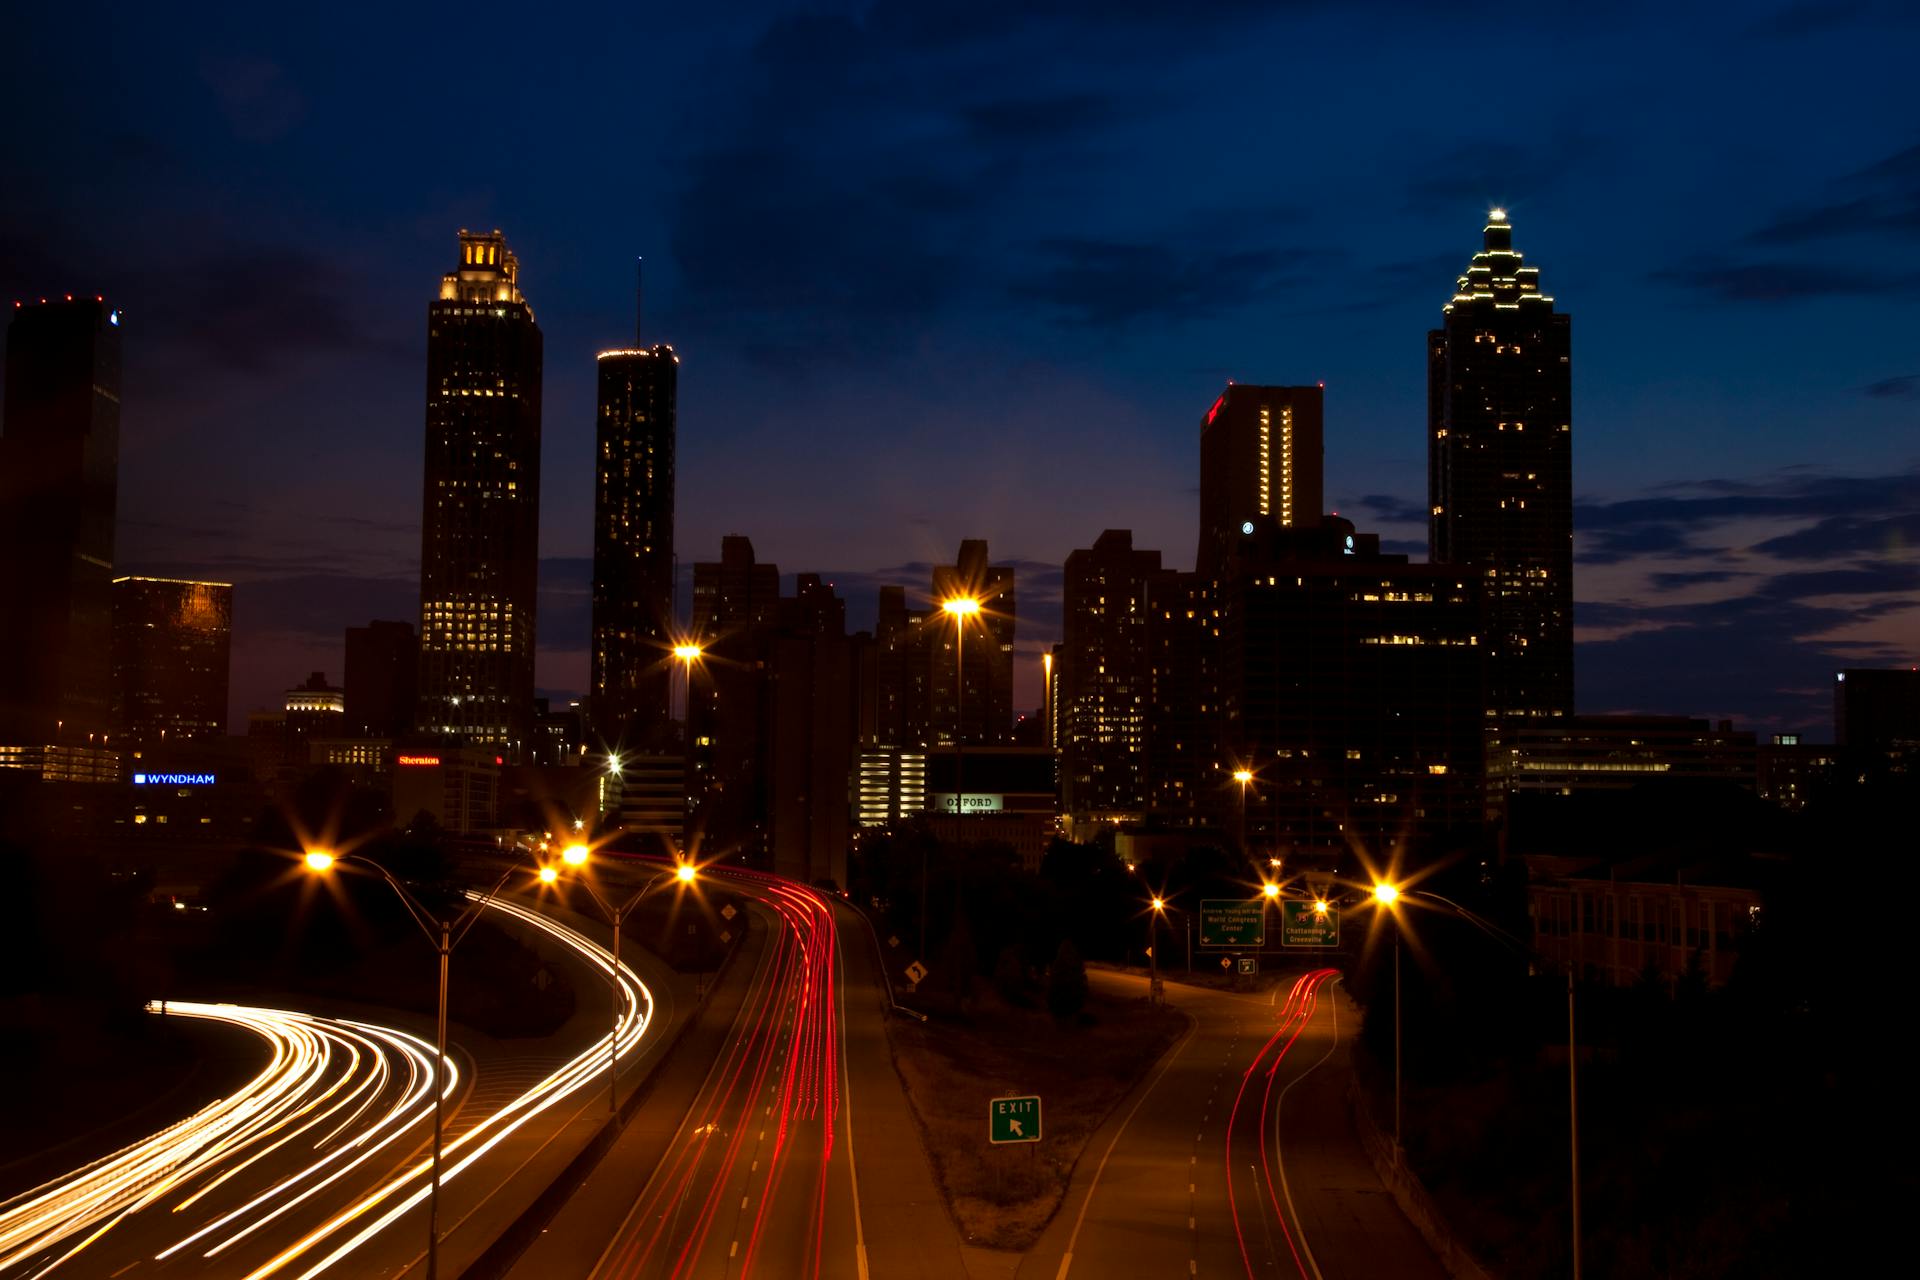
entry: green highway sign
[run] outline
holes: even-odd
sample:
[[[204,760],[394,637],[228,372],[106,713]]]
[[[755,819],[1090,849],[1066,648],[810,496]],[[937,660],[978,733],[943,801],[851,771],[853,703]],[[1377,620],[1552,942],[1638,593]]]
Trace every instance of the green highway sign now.
[[[1282,903],[1283,919],[1283,945],[1291,947],[1337,947],[1339,943],[1339,911],[1331,907],[1323,911],[1316,910],[1316,903],[1287,901]]]
[[[1041,1098],[1037,1096],[995,1098],[990,1101],[990,1142],[994,1144],[1037,1142],[1041,1140]]]
[[[1265,904],[1263,899],[1247,900],[1202,900],[1200,904],[1200,929],[1199,944],[1203,947],[1260,948],[1265,945]]]

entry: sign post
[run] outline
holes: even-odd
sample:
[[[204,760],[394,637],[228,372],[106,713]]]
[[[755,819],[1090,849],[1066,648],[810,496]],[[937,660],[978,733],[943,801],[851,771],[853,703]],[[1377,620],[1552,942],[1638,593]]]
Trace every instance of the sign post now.
[[[1283,945],[1290,947],[1330,948],[1339,946],[1339,911],[1331,907],[1320,911],[1315,903],[1287,901],[1282,903]]]
[[[1200,947],[1260,950],[1265,944],[1265,925],[1266,905],[1264,899],[1248,900],[1202,900],[1200,904]]]
[[[1035,1096],[993,1098],[989,1103],[990,1143],[996,1145],[1014,1143],[1038,1143],[1041,1139],[1042,1127],[1041,1097]]]

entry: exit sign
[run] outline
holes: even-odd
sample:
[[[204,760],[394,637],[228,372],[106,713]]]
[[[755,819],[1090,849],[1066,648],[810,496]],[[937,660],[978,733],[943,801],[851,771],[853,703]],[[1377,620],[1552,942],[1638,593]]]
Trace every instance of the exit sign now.
[[[990,1101],[990,1143],[995,1144],[1037,1142],[1041,1140],[1041,1098],[1037,1096],[995,1098]]]

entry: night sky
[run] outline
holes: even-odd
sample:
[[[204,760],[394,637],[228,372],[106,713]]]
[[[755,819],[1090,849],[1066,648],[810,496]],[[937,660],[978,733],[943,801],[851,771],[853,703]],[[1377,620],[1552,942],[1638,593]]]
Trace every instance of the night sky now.
[[[1687,713],[1828,736],[1834,667],[1920,662],[1920,114],[1913,89],[1920,7],[1898,4],[1553,6],[1384,4],[914,3],[503,8],[247,6],[243,24],[206,22],[172,6],[31,5],[10,16],[0,180],[0,297],[102,293],[127,312],[118,558],[124,569],[235,580],[234,723],[318,667],[339,678],[341,629],[377,616],[416,620],[426,312],[463,227],[506,231],[546,340],[540,684],[557,694],[585,684],[595,351],[632,341],[634,256],[647,258],[646,335],[681,351],[678,549],[684,568],[738,531],[785,571],[822,571],[869,626],[877,583],[916,587],[969,536],[1020,567],[1021,703],[1038,702],[1037,652],[1057,637],[1060,561],[1114,526],[1190,568],[1196,539],[1197,423],[1225,380],[1326,383],[1328,501],[1397,549],[1425,557],[1425,338],[1496,204],[1573,326],[1579,708]]]

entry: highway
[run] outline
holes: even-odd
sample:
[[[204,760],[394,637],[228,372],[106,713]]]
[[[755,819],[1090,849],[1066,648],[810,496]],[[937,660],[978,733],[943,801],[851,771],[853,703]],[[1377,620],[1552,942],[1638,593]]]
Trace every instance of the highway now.
[[[1016,1273],[1031,1280],[1161,1275],[1241,1277],[1288,1280],[1443,1280],[1445,1272],[1392,1200],[1365,1159],[1345,1109],[1348,1039],[1358,1019],[1331,969],[1314,969],[1259,996],[1168,984],[1169,1002],[1193,1017],[1193,1027],[1087,1144],[1060,1212]],[[1102,973],[1094,981],[1138,994],[1146,984],[1137,977]]]
[[[223,1021],[262,1039],[264,1068],[248,1085],[180,1122],[93,1164],[0,1204],[0,1276],[63,1274],[120,1277],[181,1274],[310,1277],[324,1272],[381,1278],[407,1272],[423,1255],[430,1165],[432,1044],[398,1028],[284,1010],[169,1003],[167,1014]],[[604,1032],[568,1048],[557,1065],[503,1097],[493,1090],[478,1104],[472,1065],[450,1053],[446,1091],[453,1102],[444,1151],[441,1217],[443,1239],[460,1229],[560,1133],[603,1104],[608,1041]],[[601,1001],[612,986],[606,954],[596,942],[518,903],[497,898],[486,909],[571,958],[586,978],[599,974]],[[631,965],[623,964],[617,985],[620,1016],[614,1047],[621,1058],[632,1059],[655,1021],[655,995]],[[592,981],[581,982],[583,1005],[595,999]]]

